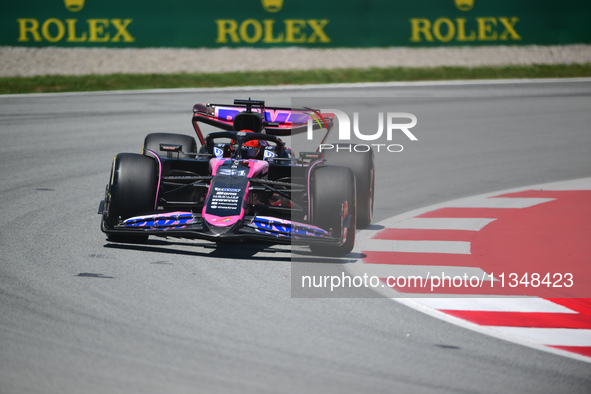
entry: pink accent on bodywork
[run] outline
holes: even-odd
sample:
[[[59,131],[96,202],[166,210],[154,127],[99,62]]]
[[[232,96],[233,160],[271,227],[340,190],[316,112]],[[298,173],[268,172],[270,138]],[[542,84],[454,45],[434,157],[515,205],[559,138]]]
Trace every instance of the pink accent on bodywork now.
[[[162,166],[161,161],[158,155],[154,152],[150,150],[146,150],[146,152],[152,154],[156,159],[158,163],[159,169],[157,188],[155,197],[154,210],[157,210],[158,206],[158,202],[159,188],[161,180],[162,172]]]
[[[233,225],[243,218],[245,214],[244,206],[248,198],[249,192],[248,188],[244,192],[243,205],[240,214],[235,216],[219,216],[208,214],[206,212],[207,206],[203,206],[202,215],[203,219],[210,225],[218,227],[227,227]],[[260,174],[268,173],[269,163],[261,160],[246,160],[240,160],[240,164],[248,166],[249,168],[248,178],[251,178]],[[219,158],[212,158],[210,161],[210,170],[212,175],[216,175],[219,167],[227,161],[231,163],[231,159]]]
[[[219,158],[212,158],[209,163],[210,167],[210,171],[212,175],[216,175],[218,169],[221,165],[225,163],[226,160],[230,160],[229,159]]]
[[[138,216],[127,219],[126,220],[132,219],[136,220],[145,219],[155,219],[171,217],[183,215],[187,215],[192,214],[192,212],[184,211],[177,211],[175,212],[167,212],[158,214],[146,215]]]
[[[345,220],[348,214],[348,203],[345,199],[343,206],[343,215],[342,222],[344,223]],[[344,225],[342,231],[342,240],[343,240],[341,244],[344,244],[347,239],[348,235],[348,227],[347,229]]]
[[[264,174],[268,172],[269,167],[269,163],[267,161],[257,160],[246,160],[249,164],[250,171],[249,172],[248,177],[251,178],[260,174]]]
[[[206,206],[204,207],[202,212],[202,216],[205,221],[209,224],[216,227],[227,227],[233,225],[243,218],[245,213],[244,209],[241,209],[240,215],[232,216],[227,216],[221,217],[205,213]]]
[[[309,166],[307,179],[308,201],[308,220],[309,222],[313,222],[312,212],[311,195],[311,181],[312,171],[315,166],[323,163],[323,160],[320,160],[313,163]]]
[[[241,165],[249,166],[248,178],[251,178],[260,174],[264,174],[268,172],[269,167],[269,163],[267,161],[259,160],[247,159],[242,160],[238,160]],[[231,163],[231,159],[223,158],[212,158],[210,161],[210,171],[212,175],[216,175],[218,170],[220,166],[227,162]]]

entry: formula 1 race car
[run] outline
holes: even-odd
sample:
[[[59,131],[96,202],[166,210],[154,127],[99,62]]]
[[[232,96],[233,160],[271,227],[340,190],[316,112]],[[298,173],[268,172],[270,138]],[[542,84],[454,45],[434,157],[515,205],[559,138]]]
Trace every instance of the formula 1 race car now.
[[[209,104],[196,104],[193,109],[192,123],[200,145],[199,149],[195,138],[182,134],[154,133],[145,136],[142,154],[120,153],[114,158],[104,200],[100,202],[101,230],[114,242],[142,242],[150,236],[192,238],[219,241],[261,240],[277,243],[305,243],[314,252],[322,255],[339,256],[348,254],[354,246],[356,227],[367,227],[372,219],[374,192],[374,154],[372,150],[357,153],[353,146],[340,144],[329,151],[301,152],[298,156],[279,138],[313,130],[326,130],[325,140],[333,125],[334,115],[307,108],[265,107],[264,101],[250,100],[235,100],[233,105]],[[199,122],[222,130],[203,135]]]

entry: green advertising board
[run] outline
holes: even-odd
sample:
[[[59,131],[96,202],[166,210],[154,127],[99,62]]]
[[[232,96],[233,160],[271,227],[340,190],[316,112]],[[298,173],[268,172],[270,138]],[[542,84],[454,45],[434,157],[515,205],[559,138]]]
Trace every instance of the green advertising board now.
[[[0,45],[12,46],[109,47],[182,47],[191,48],[210,47],[255,47],[259,48],[296,46],[321,48],[352,47],[499,45],[548,45],[582,43],[591,43],[591,3],[581,0],[566,0],[559,2],[547,0],[377,0],[370,1],[352,0],[222,0],[218,1],[180,0],[157,1],[153,0],[132,1],[99,0],[31,0],[4,2],[0,28]]]

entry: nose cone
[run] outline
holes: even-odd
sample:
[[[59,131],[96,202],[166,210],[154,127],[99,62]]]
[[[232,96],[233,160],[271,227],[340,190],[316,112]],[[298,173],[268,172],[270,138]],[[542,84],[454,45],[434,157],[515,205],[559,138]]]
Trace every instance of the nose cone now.
[[[203,214],[203,227],[210,232],[215,235],[220,236],[233,232],[239,225],[240,217],[238,216],[221,217],[209,214]]]

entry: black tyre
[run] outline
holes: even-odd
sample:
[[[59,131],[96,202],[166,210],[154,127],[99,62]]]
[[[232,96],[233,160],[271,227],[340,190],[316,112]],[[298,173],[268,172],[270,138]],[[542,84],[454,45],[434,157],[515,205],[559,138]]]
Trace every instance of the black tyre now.
[[[351,213],[351,226],[347,229],[345,242],[340,246],[310,245],[312,252],[322,255],[343,256],[349,253],[353,248],[355,240],[356,215],[355,180],[354,173],[347,167],[323,166],[315,169],[311,175],[310,186],[311,209],[310,220],[314,225],[326,230],[332,230],[333,235],[337,237],[342,234],[344,217]]]
[[[355,175],[356,182],[357,204],[357,228],[366,228],[371,224],[373,217],[373,213],[375,182],[375,159],[373,150],[371,148],[366,152],[367,146],[363,146],[360,152],[355,151],[355,145],[347,144],[339,144],[333,149],[323,151],[326,164],[337,166],[344,166],[350,168]]]
[[[108,228],[118,224],[121,220],[136,216],[155,210],[157,185],[158,181],[157,168],[155,160],[143,155],[131,153],[121,153],[116,156],[113,162],[110,182],[108,186],[106,213],[105,219],[107,227],[106,233],[109,238],[116,241],[136,242],[148,239],[148,235],[132,235],[109,233]]]
[[[190,136],[181,134],[165,133],[151,133],[145,137],[143,149],[143,154],[146,155],[148,149],[156,153],[160,156],[166,156],[170,152],[160,150],[160,144],[177,145],[182,145],[181,152],[190,152],[194,154],[176,153],[171,153],[171,156],[176,158],[178,154],[178,158],[187,158],[191,159],[195,158],[195,152],[197,152],[197,147],[196,140]]]

